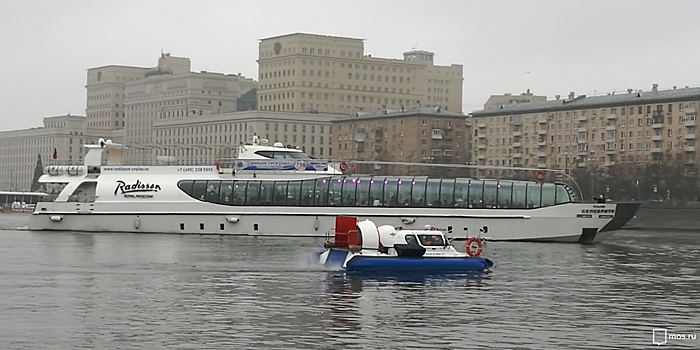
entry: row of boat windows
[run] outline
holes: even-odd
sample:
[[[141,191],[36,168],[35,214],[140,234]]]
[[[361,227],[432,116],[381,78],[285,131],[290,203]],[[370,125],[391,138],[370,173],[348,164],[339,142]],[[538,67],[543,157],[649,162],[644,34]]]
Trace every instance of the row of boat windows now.
[[[266,206],[360,206],[474,208],[533,208],[550,206],[573,201],[572,195],[565,185],[558,184],[488,180],[379,177],[351,177],[341,175],[305,180],[274,181],[234,180],[183,180],[178,183],[178,187],[189,196],[202,201],[227,205]]]

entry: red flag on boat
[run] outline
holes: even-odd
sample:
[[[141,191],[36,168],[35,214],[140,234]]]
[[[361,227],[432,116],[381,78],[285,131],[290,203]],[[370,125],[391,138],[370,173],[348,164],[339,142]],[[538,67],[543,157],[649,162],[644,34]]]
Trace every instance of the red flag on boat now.
[[[54,148],[53,156],[53,160],[56,160],[57,158],[57,150],[58,149]]]

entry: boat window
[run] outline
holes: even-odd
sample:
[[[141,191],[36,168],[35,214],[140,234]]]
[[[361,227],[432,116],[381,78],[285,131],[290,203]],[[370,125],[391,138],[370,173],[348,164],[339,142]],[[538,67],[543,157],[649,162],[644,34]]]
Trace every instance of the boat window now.
[[[301,206],[312,206],[314,199],[314,189],[316,182],[315,178],[310,180],[305,180],[302,182],[301,193]]]
[[[235,181],[234,184],[232,203],[234,205],[242,205],[245,203],[247,186],[247,181]]]
[[[444,241],[442,236],[440,235],[428,234],[424,234],[422,235],[418,235],[418,238],[420,242],[423,246],[445,246]]]
[[[287,192],[288,181],[276,181],[274,185],[273,201],[273,205],[286,205],[288,190]]]
[[[274,187],[274,182],[272,181],[262,181],[260,187],[260,204],[263,205],[268,206],[272,204],[272,199]]]
[[[316,181],[315,188],[315,193],[314,206],[327,206],[328,204],[329,178],[320,178],[315,180]]]
[[[398,206],[410,206],[411,202],[411,194],[413,179],[410,177],[407,177],[398,179],[397,202]]]
[[[328,204],[331,206],[339,206],[341,202],[342,189],[343,183],[343,177],[332,177],[329,185],[328,198]]]
[[[549,183],[543,183],[541,186],[541,190],[542,194],[541,195],[542,199],[541,206],[551,206],[555,204],[555,199],[556,191],[555,184]]]
[[[340,205],[345,206],[355,206],[356,188],[356,178],[347,177],[343,178],[343,182],[342,191],[341,201]]]
[[[184,180],[178,182],[178,187],[185,193],[190,196],[193,196],[193,187],[194,181],[190,180]]]
[[[517,182],[513,183],[512,206],[514,208],[526,208],[527,198],[526,200],[527,188],[527,183]]]
[[[204,201],[205,199],[206,192],[207,186],[207,181],[199,180],[198,180],[194,182],[193,195],[194,198]]]
[[[231,197],[233,190],[233,181],[222,181],[220,195],[219,199],[219,203],[224,204],[230,204],[231,202]]]
[[[564,185],[557,185],[556,188],[556,199],[555,204],[567,203],[572,202],[572,198],[570,196],[569,192]]]
[[[511,208],[513,183],[508,181],[498,182],[497,191],[497,204],[498,208]]]
[[[260,197],[259,199],[260,191],[260,181],[249,181],[247,185],[246,198],[245,205],[260,205]]]
[[[385,177],[373,177],[370,182],[370,196],[373,206],[385,206],[386,204],[383,196],[384,190],[384,183]]]
[[[465,179],[456,179],[455,184],[455,207],[468,207],[469,184],[469,180]]]
[[[407,244],[417,244],[417,239],[415,235],[408,235],[404,237],[406,238],[405,239]]]
[[[384,197],[385,205],[390,207],[394,207],[398,206],[397,192],[399,185],[399,177],[388,177],[384,179],[384,191],[383,195]]]
[[[443,207],[455,207],[454,202],[455,180],[453,179],[443,179],[440,188],[440,201]]]
[[[287,205],[292,206],[299,206],[300,202],[301,181],[289,181],[287,196]]]
[[[497,185],[498,185],[497,181],[491,181],[485,180],[484,182],[483,203],[486,208],[496,208],[497,192]]]
[[[206,199],[207,202],[211,202],[216,203],[218,202],[219,195],[220,181],[212,181],[214,180],[207,182]]]
[[[427,179],[426,196],[426,205],[429,207],[440,207],[441,205],[439,198],[440,185],[441,179]]]
[[[470,180],[469,187],[469,208],[484,208],[483,195],[483,185],[484,185],[482,180]]]
[[[356,181],[356,202],[357,206],[370,206],[371,204],[369,192],[370,188],[370,177],[359,177]]]
[[[427,182],[427,178],[414,178],[411,188],[411,196],[410,207],[425,207],[425,194]]]
[[[527,183],[527,208],[539,208],[541,203],[541,184],[535,183]]]

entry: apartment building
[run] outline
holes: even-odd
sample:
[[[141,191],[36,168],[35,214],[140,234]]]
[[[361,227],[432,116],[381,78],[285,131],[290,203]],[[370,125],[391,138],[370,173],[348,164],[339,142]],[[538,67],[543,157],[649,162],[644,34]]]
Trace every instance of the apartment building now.
[[[132,144],[135,163],[153,164],[154,158],[159,161],[180,164],[213,164],[215,161],[233,157],[232,151],[236,146],[252,142],[254,135],[267,140],[269,145],[280,142],[287,147],[298,148],[315,158],[329,159],[333,157],[331,130],[332,121],[339,116],[335,115],[265,111],[259,110],[229,113],[185,116],[177,118],[165,118],[157,120],[153,123],[154,142],[150,144]]]
[[[359,111],[368,111],[376,109],[397,109],[424,106],[439,106],[444,110],[462,113],[462,93],[463,65],[438,66],[434,64],[434,53],[420,50],[405,51],[402,59],[377,58],[365,53],[363,39],[300,33],[295,33],[262,39],[259,44],[259,76],[258,105],[261,110],[332,113],[337,114],[349,114]]]
[[[123,115],[124,143],[138,147],[154,144],[153,128],[155,121],[188,117],[198,117],[206,115],[231,113],[238,110],[238,99],[256,89],[257,83],[238,74],[226,74],[203,71],[199,72],[190,72],[191,64],[188,58],[170,56],[169,54],[162,54],[155,68],[143,70],[133,69],[141,75],[140,79],[131,79],[131,77],[114,77],[119,82],[128,81],[121,85],[114,84],[108,85],[115,89],[124,88],[116,93],[121,103],[115,103],[114,109],[120,108]],[[148,152],[153,160],[156,152],[151,151],[145,152],[133,148],[126,152],[126,162],[132,162],[143,158]],[[99,67],[91,70],[89,77],[103,73]],[[88,101],[92,92],[88,90]],[[106,72],[101,77],[105,78]]]
[[[484,110],[491,109],[495,109],[503,107],[507,105],[520,103],[542,102],[547,100],[547,96],[537,96],[531,93],[529,88],[525,93],[521,93],[520,95],[513,95],[508,93],[501,95],[491,95],[484,105]]]
[[[86,151],[82,144],[96,144],[100,136],[117,142],[121,141],[114,132],[107,132],[103,130],[87,128],[87,120],[85,116],[64,115],[43,118],[43,127],[0,132],[0,190],[9,191],[30,191],[31,189],[34,172],[39,158],[43,166],[54,165],[82,164]]]
[[[424,107],[406,110],[380,110],[363,113],[359,112],[353,115],[340,118],[333,122],[333,142],[336,158],[350,162],[357,161],[397,162],[435,164],[465,164],[468,160],[469,133],[466,126],[466,115],[445,111],[437,107],[430,108]],[[425,169],[407,166],[383,166],[378,163],[359,170],[365,173],[384,173],[394,175],[413,175],[426,174]],[[438,170],[445,171],[446,167]]]
[[[687,186],[696,186],[698,160],[695,143],[698,134],[696,125],[697,109],[700,98],[700,88],[688,88],[660,90],[655,83],[651,91],[631,90],[621,93],[590,97],[583,95],[577,96],[572,92],[567,98],[536,102],[504,105],[496,109],[486,109],[471,114],[473,126],[473,159],[481,166],[506,166],[562,170],[566,173],[576,173],[590,177],[593,184],[600,177],[602,185],[589,184],[590,192],[603,188],[609,192],[612,182],[625,178],[625,183],[616,185],[628,191],[626,197],[636,197],[631,192],[638,192],[636,199],[651,189],[658,193],[664,184],[681,180],[671,180],[661,168],[665,167],[684,178]],[[650,176],[636,175],[637,179],[627,178],[631,173],[645,170]],[[493,176],[499,172],[489,172]]]

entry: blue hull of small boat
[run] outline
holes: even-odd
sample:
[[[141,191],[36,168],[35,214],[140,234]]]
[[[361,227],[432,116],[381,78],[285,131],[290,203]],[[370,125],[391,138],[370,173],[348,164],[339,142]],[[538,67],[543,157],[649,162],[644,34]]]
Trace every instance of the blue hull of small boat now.
[[[493,266],[493,261],[484,258],[456,257],[422,257],[418,258],[398,257],[355,256],[347,262],[345,270],[358,272],[363,271],[409,271],[413,272],[417,271],[444,272],[483,272],[484,270]]]

